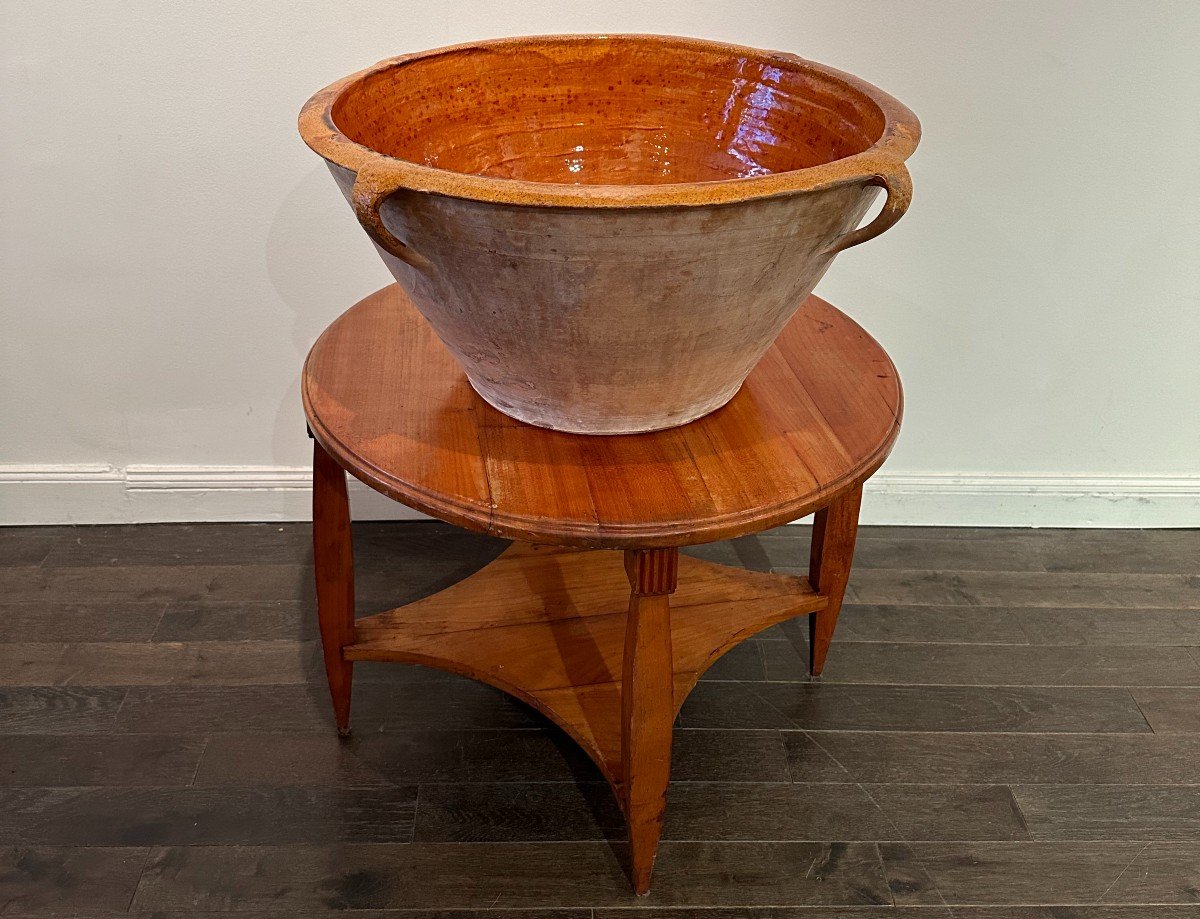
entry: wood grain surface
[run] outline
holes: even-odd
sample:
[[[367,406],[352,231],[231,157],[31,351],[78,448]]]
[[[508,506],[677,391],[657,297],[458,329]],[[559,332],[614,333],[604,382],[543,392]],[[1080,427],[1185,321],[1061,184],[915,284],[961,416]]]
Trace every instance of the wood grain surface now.
[[[334,322],[313,347],[303,372],[302,391],[312,433],[349,473],[396,500],[466,528],[515,539],[602,548],[671,547],[734,537],[804,516],[862,482],[883,463],[899,431],[902,397],[896,371],[883,349],[850,319],[822,300],[810,297],[728,405],[687,427],[652,434],[581,437],[523,425],[489,406],[474,393],[458,365],[394,284],[365,299]]]
[[[734,645],[771,625],[825,606],[804,577],[752,572],[690,558],[678,558],[678,586],[668,593],[660,563],[643,557],[632,569],[633,597],[625,576],[621,553],[516,544],[477,574],[422,601],[356,620],[354,641],[343,649],[347,661],[392,661],[418,663],[447,670],[489,683],[527,702],[560,725],[584,748],[617,789],[624,785],[622,684],[640,683],[639,702],[653,711],[661,702],[668,745],[670,722],[701,675]],[[653,684],[653,670],[675,675],[673,684]]]

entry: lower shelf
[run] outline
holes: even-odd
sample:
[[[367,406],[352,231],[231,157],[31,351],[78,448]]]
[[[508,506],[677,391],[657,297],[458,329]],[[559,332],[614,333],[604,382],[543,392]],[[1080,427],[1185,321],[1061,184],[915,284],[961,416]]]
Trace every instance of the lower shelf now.
[[[533,546],[517,543],[479,572],[431,597],[356,621],[354,643],[344,647],[345,659],[417,663],[471,677],[494,686],[530,704],[567,731],[593,759],[615,787],[621,785],[621,673],[629,590],[621,552]],[[823,609],[827,601],[812,590],[807,578],[754,572],[683,557],[679,559],[679,588],[671,598],[675,706],[677,711],[703,672],[726,651],[762,629],[795,616]]]

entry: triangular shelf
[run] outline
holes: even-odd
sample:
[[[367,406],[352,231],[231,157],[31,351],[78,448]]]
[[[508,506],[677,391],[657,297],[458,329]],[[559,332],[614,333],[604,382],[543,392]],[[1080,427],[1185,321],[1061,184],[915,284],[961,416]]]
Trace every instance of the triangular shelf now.
[[[344,648],[345,659],[417,663],[467,676],[494,686],[530,704],[567,731],[593,759],[616,789],[621,783],[621,677],[629,587],[620,552],[546,547],[517,543],[472,576],[428,598],[356,621],[354,642]],[[824,608],[826,601],[812,590],[807,578],[754,572],[680,556],[678,590],[670,597],[676,711],[704,671],[720,656],[746,638],[775,623]]]

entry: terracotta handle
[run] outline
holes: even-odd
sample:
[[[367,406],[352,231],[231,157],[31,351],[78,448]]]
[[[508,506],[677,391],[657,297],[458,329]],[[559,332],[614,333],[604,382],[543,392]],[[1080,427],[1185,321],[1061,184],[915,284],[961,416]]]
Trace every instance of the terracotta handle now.
[[[358,172],[351,194],[352,203],[358,220],[373,241],[388,253],[421,271],[432,272],[434,264],[393,235],[386,227],[381,216],[380,209],[385,200],[403,186],[403,179],[384,161],[366,163]]]
[[[871,177],[865,184],[877,186],[886,189],[887,197],[883,208],[873,221],[865,226],[846,233],[831,245],[825,252],[831,255],[869,240],[883,233],[895,224],[908,209],[912,195],[912,187],[911,178],[905,166],[898,163],[885,173],[881,172]]]

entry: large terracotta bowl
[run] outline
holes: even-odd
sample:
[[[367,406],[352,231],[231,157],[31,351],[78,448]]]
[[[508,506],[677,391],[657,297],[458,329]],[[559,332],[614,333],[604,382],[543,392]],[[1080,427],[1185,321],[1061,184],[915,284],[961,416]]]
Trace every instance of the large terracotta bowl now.
[[[310,99],[299,118],[302,137],[324,160],[391,271],[463,368],[473,387],[489,403],[513,417],[544,427],[595,434],[642,432],[683,424],[726,404],[840,251],[880,234],[904,214],[912,192],[904,162],[919,141],[919,121],[902,103],[850,75],[786,54],[697,40],[651,36],[557,36],[489,41],[396,57],[335,83]],[[869,225],[856,229],[880,187],[888,193],[883,210]]]

